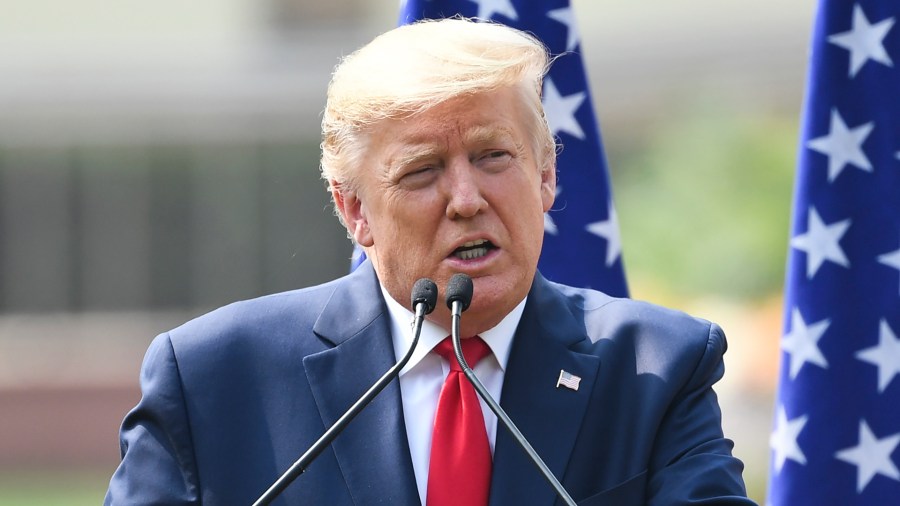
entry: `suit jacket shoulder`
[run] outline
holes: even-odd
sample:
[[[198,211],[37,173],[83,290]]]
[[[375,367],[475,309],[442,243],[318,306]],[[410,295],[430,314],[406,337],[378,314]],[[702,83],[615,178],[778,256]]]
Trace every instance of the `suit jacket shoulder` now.
[[[539,274],[533,285],[516,336],[507,371],[501,403],[579,504],[685,504],[700,498],[715,499],[714,504],[748,504],[741,476],[742,463],[731,455],[732,444],[722,433],[719,407],[712,387],[724,374],[722,355],[726,348],[724,335],[716,324],[644,302],[614,298],[597,291],[570,287],[546,281]],[[498,434],[492,504],[552,503],[552,493],[538,481],[516,485],[533,472],[514,444]],[[561,387],[556,379],[563,371],[580,378],[577,390]],[[498,464],[511,471],[499,471]]]
[[[595,290],[579,288],[548,282],[550,288],[556,290],[568,303],[570,314],[584,318],[586,329],[590,329],[593,335],[589,336],[593,342],[602,339],[620,339],[630,334],[647,338],[670,339],[680,342],[701,342],[704,346],[709,338],[725,347],[725,335],[718,326],[710,321],[692,316],[686,313],[647,302],[624,298],[616,298]]]
[[[724,332],[717,324],[685,313],[646,302],[623,298],[614,298],[597,291],[552,284],[564,297],[574,318],[583,320],[585,332],[593,349],[618,349],[633,355],[637,372],[667,377],[675,376],[670,383],[676,383],[687,374],[694,372],[703,360],[719,362],[727,349],[727,342]]]
[[[322,285],[235,303],[199,317],[156,338],[148,350],[141,372],[142,399],[123,421],[121,435],[123,460],[110,483],[106,504],[250,504],[309,447],[394,361],[388,320],[376,277],[369,263],[352,274]],[[413,504],[416,492],[404,430],[374,436],[376,427],[403,427],[399,388],[393,383],[365,409],[333,445],[324,452],[296,484],[284,492],[285,501],[298,504]],[[367,465],[374,461],[394,462],[396,467]]]

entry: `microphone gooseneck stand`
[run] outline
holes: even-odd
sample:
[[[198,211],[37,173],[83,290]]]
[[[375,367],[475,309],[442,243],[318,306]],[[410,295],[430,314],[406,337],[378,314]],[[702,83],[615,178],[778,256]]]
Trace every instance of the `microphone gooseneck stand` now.
[[[422,278],[415,283],[412,292],[412,306],[415,312],[413,340],[404,357],[393,366],[348,409],[311,447],[254,502],[252,506],[263,506],[268,505],[290,485],[346,427],[399,373],[412,356],[418,342],[425,316],[433,311],[437,300],[437,288],[434,282],[426,278]]]
[[[455,274],[448,283],[446,295],[446,302],[451,311],[451,331],[452,341],[455,357],[468,381],[472,384],[478,394],[485,402],[535,464],[539,471],[567,506],[576,506],[575,502],[506,413],[492,397],[468,365],[462,353],[459,328],[461,313],[467,309],[471,301],[473,293],[473,284],[471,278],[464,274]]]

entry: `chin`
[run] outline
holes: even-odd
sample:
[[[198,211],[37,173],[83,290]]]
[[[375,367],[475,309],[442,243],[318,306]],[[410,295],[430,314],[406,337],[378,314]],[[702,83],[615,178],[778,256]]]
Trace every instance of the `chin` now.
[[[476,283],[474,288],[472,306],[483,311],[500,310],[504,308],[504,304],[510,304],[515,295],[511,290],[506,290],[493,284],[488,285],[482,284],[480,285]],[[510,305],[513,305],[519,301],[516,301]]]

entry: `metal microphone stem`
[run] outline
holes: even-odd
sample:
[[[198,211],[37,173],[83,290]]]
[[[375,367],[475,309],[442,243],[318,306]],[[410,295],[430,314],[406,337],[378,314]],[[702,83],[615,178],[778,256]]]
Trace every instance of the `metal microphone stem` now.
[[[412,343],[403,358],[392,367],[349,408],[286,472],[255,502],[253,506],[267,506],[289,485],[301,474],[305,471],[307,466],[328,446],[353,418],[389,384],[410,359],[417,344],[427,309],[425,304],[416,304],[415,311],[415,326]]]
[[[529,456],[540,472],[567,506],[577,506],[575,502],[513,422],[491,396],[469,366],[464,358],[461,347],[459,326],[462,302],[453,300],[451,308],[452,317],[451,322],[451,334],[454,353],[458,362],[466,377],[473,386],[478,394],[485,402],[514,438]]]

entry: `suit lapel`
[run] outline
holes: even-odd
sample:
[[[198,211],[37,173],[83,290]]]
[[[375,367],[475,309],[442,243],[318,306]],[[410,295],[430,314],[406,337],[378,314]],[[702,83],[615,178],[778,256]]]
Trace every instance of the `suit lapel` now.
[[[504,380],[501,404],[514,422],[561,483],[591,395],[600,364],[599,357],[574,351],[590,344],[581,318],[574,314],[562,295],[537,273],[517,330]],[[556,498],[554,490],[541,476],[535,466],[504,428],[497,430],[490,505],[522,504],[551,505]],[[581,378],[578,391],[556,386],[561,369]]]
[[[395,362],[388,315],[371,264],[367,262],[351,275],[347,283],[339,284],[314,326],[315,333],[335,347],[306,357],[303,361],[310,386],[324,424],[329,427]],[[398,381],[392,381],[346,428],[331,446],[353,500],[357,504],[420,504],[406,436]]]

